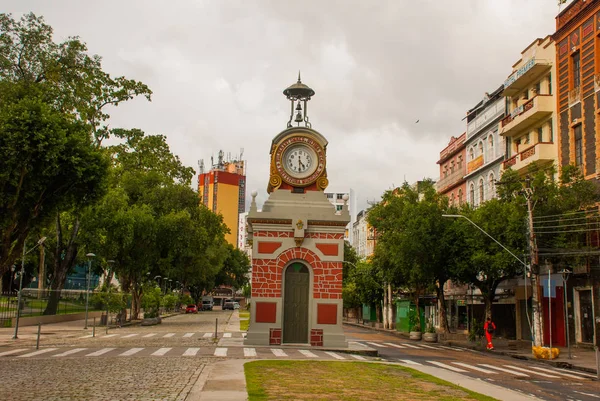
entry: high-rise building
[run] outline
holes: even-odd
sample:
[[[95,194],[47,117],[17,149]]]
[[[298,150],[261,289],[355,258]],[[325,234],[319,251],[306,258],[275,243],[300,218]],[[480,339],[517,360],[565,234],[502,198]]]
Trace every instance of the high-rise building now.
[[[372,257],[374,252],[376,238],[375,237],[375,228],[369,224],[367,220],[368,216],[368,211],[362,210],[357,215],[354,223],[353,224],[353,240],[352,245],[356,251],[357,254],[360,258],[365,259]]]
[[[214,212],[222,215],[224,222],[231,231],[225,237],[228,242],[234,246],[238,246],[239,214],[245,212],[245,194],[246,186],[245,163],[242,159],[243,153],[243,149],[239,157],[232,159],[229,157],[226,161],[222,150],[219,153],[216,164],[211,156],[211,170],[205,173],[204,161],[200,159],[200,173],[198,177],[198,184],[200,203],[204,205]]]

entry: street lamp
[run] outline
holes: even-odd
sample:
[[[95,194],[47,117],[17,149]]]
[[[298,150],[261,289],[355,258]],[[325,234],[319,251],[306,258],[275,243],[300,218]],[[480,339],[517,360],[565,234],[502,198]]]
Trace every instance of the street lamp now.
[[[90,280],[91,270],[92,258],[96,256],[96,255],[92,253],[89,253],[85,255],[88,257],[88,266],[86,278],[86,299],[85,320],[85,325],[84,329],[88,329],[88,317],[89,295],[89,290]]]
[[[558,273],[561,273],[563,281],[563,286],[564,308],[564,314],[566,329],[566,339],[568,351],[568,358],[571,359],[571,354],[569,334],[568,312],[567,305],[567,286],[566,286],[569,276],[573,272],[567,269],[563,269]]]
[[[26,252],[26,240],[23,244],[23,248],[21,264],[20,279],[18,296],[17,305],[17,312],[15,328],[13,339],[18,339],[18,333],[20,314],[21,309],[22,293],[22,288],[24,272],[25,262],[25,256],[36,248],[40,245],[43,244],[47,237],[43,237],[36,243],[37,244]]]

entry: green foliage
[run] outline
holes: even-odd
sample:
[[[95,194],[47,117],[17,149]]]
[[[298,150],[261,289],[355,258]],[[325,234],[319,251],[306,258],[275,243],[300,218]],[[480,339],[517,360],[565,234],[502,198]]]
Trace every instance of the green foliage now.
[[[195,303],[191,296],[187,294],[181,294],[179,298],[179,304],[184,305],[194,304]]]
[[[148,317],[147,312],[158,311],[161,305],[162,297],[161,288],[157,287],[150,284],[146,284],[143,288],[143,294],[141,298],[141,306],[145,311],[145,316]]]
[[[163,296],[162,301],[162,305],[167,309],[173,309],[177,303],[178,299],[177,295],[171,294],[167,294]]]
[[[482,322],[480,322],[473,318],[471,323],[469,332],[468,336],[468,340],[471,342],[476,342],[480,341],[483,337],[485,333],[484,332],[484,326]]]
[[[431,319],[427,319],[427,322],[425,332],[428,333],[436,333],[436,330]]]
[[[409,321],[410,331],[416,332],[420,332],[421,328],[420,317],[415,308],[411,307],[409,311]]]

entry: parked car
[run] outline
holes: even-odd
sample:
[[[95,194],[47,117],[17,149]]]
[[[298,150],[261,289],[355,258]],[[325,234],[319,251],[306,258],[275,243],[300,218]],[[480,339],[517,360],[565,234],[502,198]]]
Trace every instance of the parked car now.
[[[196,305],[187,305],[186,309],[186,313],[197,313],[198,311],[198,309]]]
[[[236,303],[235,300],[231,299],[225,299],[224,304],[223,302],[222,310],[233,310],[235,309],[234,304]]]
[[[240,304],[238,302],[234,302],[233,305],[234,310],[236,309],[240,309]]]

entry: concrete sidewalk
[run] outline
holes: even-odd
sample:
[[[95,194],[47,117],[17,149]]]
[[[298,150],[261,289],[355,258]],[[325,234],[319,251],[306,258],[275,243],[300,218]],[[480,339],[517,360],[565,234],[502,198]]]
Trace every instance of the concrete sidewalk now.
[[[547,364],[557,367],[577,370],[594,374],[598,374],[597,366],[596,353],[593,349],[571,347],[571,354],[572,358],[568,360],[568,352],[567,348],[559,347],[560,351],[559,358],[552,360],[544,360],[535,358],[531,352],[530,343],[526,342],[519,342],[520,347],[513,347],[509,345],[515,342],[510,342],[504,339],[497,339],[493,341],[495,349],[491,351],[487,351],[484,346],[477,343],[470,342],[466,340],[454,340],[440,341],[440,344],[454,346],[502,355],[510,356],[517,359],[530,360]],[[359,327],[390,334],[410,341],[408,333],[401,333],[395,330],[377,328],[357,323],[344,321],[344,325]]]

